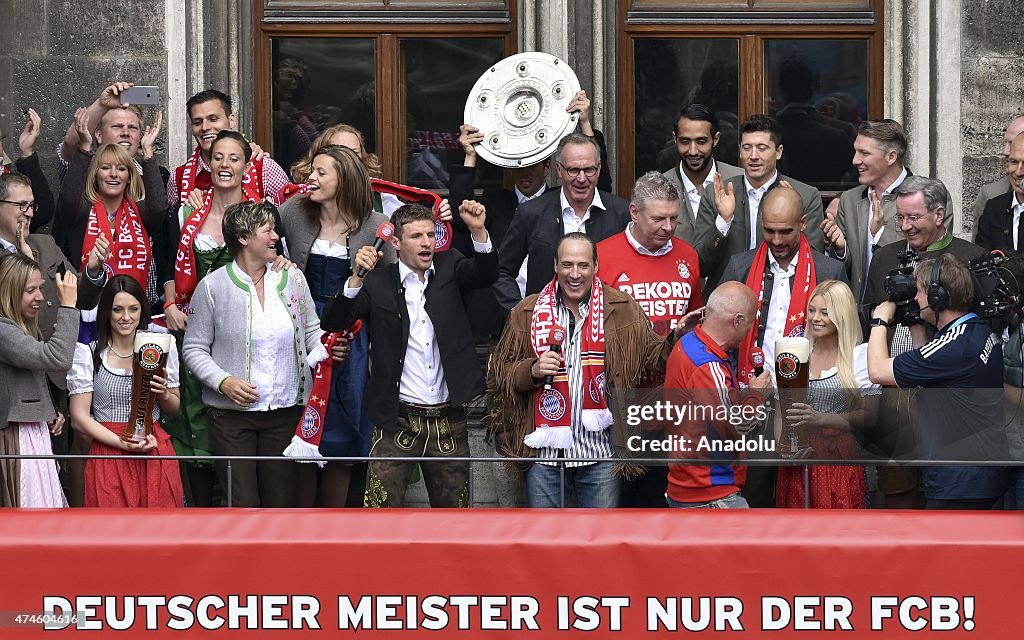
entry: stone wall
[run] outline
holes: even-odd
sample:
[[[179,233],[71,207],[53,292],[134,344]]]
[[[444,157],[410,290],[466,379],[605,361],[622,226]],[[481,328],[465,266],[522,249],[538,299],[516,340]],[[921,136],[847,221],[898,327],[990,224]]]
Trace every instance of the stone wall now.
[[[168,69],[165,36],[165,0],[91,0],[0,0],[0,126],[6,136],[4,151],[13,159],[18,156],[17,139],[25,120],[24,109],[32,107],[42,116],[42,137],[38,150],[44,169],[53,182],[51,186],[56,192],[55,147],[64,134],[76,108],[89,105],[112,80],[121,79],[167,87]],[[158,142],[160,159],[166,164],[166,127]],[[153,114],[147,113],[147,122]]]
[[[1003,175],[1001,152],[1005,127],[1012,117],[1024,111],[1024,40],[1019,36],[1024,28],[1024,6],[1011,0],[964,0],[961,15],[961,135],[963,153],[964,199],[965,210],[969,211],[981,186]]]

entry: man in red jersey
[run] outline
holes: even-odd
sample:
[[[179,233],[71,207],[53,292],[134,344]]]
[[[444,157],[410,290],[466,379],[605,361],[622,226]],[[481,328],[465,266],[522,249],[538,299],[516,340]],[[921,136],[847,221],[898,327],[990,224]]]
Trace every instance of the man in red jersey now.
[[[656,172],[648,172],[635,182],[629,207],[631,222],[624,231],[600,242],[598,246],[599,264],[598,277],[605,283],[629,295],[636,300],[652,322],[655,332],[663,337],[676,327],[688,311],[701,306],[702,296],[698,256],[690,244],[674,235],[678,220],[679,192],[665,176]]]
[[[690,411],[678,427],[668,429],[678,445],[674,451],[675,458],[722,460],[716,464],[676,464],[669,467],[667,499],[670,506],[680,508],[745,508],[749,505],[740,493],[746,477],[746,467],[731,462],[745,456],[734,445],[768,416],[764,403],[772,388],[772,374],[766,370],[750,379],[749,388],[740,390],[735,361],[727,353],[739,346],[753,324],[757,307],[757,300],[752,290],[741,282],[724,282],[709,297],[702,324],[682,338],[674,347],[667,365],[665,387],[668,401]]]
[[[698,256],[692,246],[682,238],[674,237],[679,218],[679,192],[669,179],[657,172],[648,172],[635,182],[629,207],[631,221],[625,230],[598,243],[599,266],[598,277],[605,284],[631,296],[640,306],[651,322],[655,333],[664,338],[679,325],[687,312],[701,306],[702,298]],[[649,467],[646,474],[634,479],[623,479],[620,488],[620,507],[663,507],[667,481],[667,467]],[[642,382],[645,387],[659,387],[663,377],[659,375]]]

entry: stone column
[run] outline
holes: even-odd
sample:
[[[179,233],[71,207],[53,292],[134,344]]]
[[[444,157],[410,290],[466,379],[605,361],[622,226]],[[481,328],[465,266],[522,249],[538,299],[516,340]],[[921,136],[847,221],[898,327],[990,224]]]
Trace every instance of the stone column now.
[[[888,0],[886,4],[885,29],[885,115],[903,123],[910,143],[906,165],[915,173],[941,179],[949,190],[956,219],[954,229],[958,235],[969,235],[973,222],[965,219],[962,212],[971,210],[963,192],[962,141],[960,135],[960,55],[961,49],[960,26],[961,0],[935,0],[931,2],[916,0]]]
[[[520,51],[541,51],[557,56],[570,64],[591,99],[593,125],[604,133],[609,146],[609,154],[614,170],[615,118],[615,0],[538,0],[534,2],[520,2],[520,20],[519,39]]]

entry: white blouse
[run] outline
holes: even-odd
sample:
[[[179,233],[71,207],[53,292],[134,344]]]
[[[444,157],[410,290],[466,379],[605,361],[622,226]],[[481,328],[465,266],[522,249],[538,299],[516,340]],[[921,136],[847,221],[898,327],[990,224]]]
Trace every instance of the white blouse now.
[[[342,243],[330,243],[329,241],[317,238],[314,242],[311,248],[310,253],[312,254],[342,259],[347,259],[349,254],[347,245]]]

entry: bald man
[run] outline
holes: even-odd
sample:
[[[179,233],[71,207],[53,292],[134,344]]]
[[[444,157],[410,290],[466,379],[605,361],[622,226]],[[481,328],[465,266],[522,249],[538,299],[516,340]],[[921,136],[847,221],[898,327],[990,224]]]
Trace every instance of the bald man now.
[[[807,297],[817,283],[829,279],[848,281],[843,264],[810,247],[804,234],[807,221],[800,195],[792,189],[780,187],[769,192],[762,203],[763,242],[758,248],[732,256],[724,272],[722,281],[743,281],[759,297],[761,311],[758,321],[751,329],[751,346],[760,346],[764,349],[767,368],[774,368],[774,340],[787,336],[802,336]],[[745,354],[740,354],[741,377],[750,373],[744,369]]]
[[[973,227],[973,236],[977,236],[980,227],[979,222],[984,212],[986,203],[995,197],[1012,191],[1009,177],[1005,175],[1000,178],[983,186],[980,190],[973,206],[973,219],[975,223]],[[1011,144],[1016,137],[1024,131],[1024,114],[1018,114],[1008,124],[1004,134],[1004,145],[1002,155],[1004,162],[1009,158]]]
[[[727,440],[734,441],[745,438],[769,416],[764,400],[771,394],[772,382],[771,373],[766,371],[750,379],[747,390],[741,390],[737,373],[728,354],[742,343],[753,325],[757,309],[756,295],[740,282],[725,282],[712,293],[704,310],[703,322],[680,340],[674,348],[667,364],[665,389],[667,399],[675,404],[716,405],[725,401],[728,411],[708,413],[702,415],[737,415],[736,403],[742,405],[752,420],[733,425],[729,420],[684,420],[673,434],[695,445],[682,453],[686,457],[701,457],[707,454],[696,444],[705,441]],[[749,502],[740,494],[748,474],[745,465],[695,465],[678,464],[670,466],[667,499],[669,506],[680,508],[747,508]]]
[[[975,228],[976,232],[975,243],[987,250],[1019,251],[1024,250],[1024,231],[1021,227],[1022,217],[1024,210],[1024,147],[1024,133],[1017,135],[1009,146],[1005,167],[1010,190],[990,199],[985,203],[982,215],[976,222]]]
[[[803,336],[807,303],[810,293],[819,282],[830,279],[849,283],[843,263],[813,249],[804,234],[807,221],[801,197],[795,190],[781,186],[767,193],[761,205],[761,215],[763,222],[763,241],[758,248],[733,256],[723,272],[723,282],[732,280],[743,282],[755,293],[760,312],[740,345],[738,356],[739,378],[744,382],[752,376],[754,367],[750,355],[753,347],[762,347],[765,359],[765,369],[774,372],[775,341],[782,337]],[[774,507],[774,468],[758,467],[751,470],[743,494],[752,507]]]

